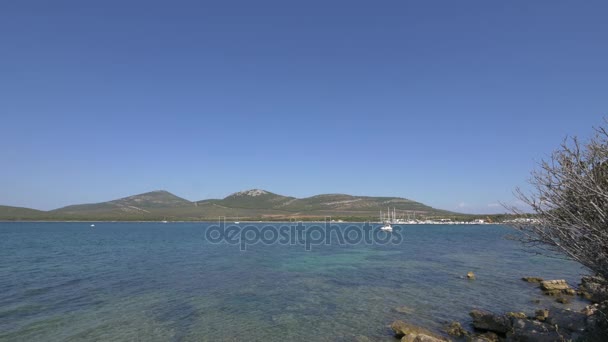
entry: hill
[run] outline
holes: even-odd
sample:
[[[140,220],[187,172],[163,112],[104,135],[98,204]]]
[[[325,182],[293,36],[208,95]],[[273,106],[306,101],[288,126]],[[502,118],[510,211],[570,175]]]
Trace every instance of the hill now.
[[[25,208],[21,207],[5,206],[0,205],[0,220],[19,220],[26,219],[33,220],[38,219],[45,216],[45,212],[33,209]]]
[[[73,205],[45,212],[26,208],[4,209],[9,207],[0,207],[0,220],[117,220],[121,221],[144,220],[182,220],[186,221],[197,220],[215,220],[221,216],[233,218],[257,220],[322,219],[329,216],[346,220],[372,220],[377,219],[381,210],[386,211],[388,207],[395,209],[399,215],[405,217],[410,215],[419,217],[440,216],[452,216],[456,213],[436,209],[410,199],[395,197],[354,196],[345,194],[325,194],[304,198],[285,196],[259,189],[253,189],[234,193],[222,199],[210,199],[192,202],[163,190],[149,192],[100,203]]]
[[[106,202],[89,204],[73,205],[49,211],[50,216],[55,218],[66,217],[77,219],[118,219],[145,219],[151,216],[156,217],[155,212],[173,208],[179,208],[193,205],[192,202],[177,196],[167,191],[162,190],[154,191],[122,198]]]
[[[223,199],[216,202],[217,204],[228,207],[233,208],[267,209],[274,209],[283,205],[295,199],[294,197],[289,197],[276,194],[264,190],[256,189],[252,189],[231,194]]]
[[[114,209],[127,212],[135,210],[136,211],[144,211],[147,209],[173,207],[178,207],[191,204],[191,202],[163,190],[159,190],[131,196],[107,202],[88,204],[73,205],[53,210],[52,212],[59,213],[72,213],[93,212],[102,210],[110,210]]]

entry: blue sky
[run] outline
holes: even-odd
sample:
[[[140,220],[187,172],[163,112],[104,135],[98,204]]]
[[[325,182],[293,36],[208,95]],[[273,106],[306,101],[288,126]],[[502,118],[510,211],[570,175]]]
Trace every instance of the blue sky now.
[[[191,200],[222,197],[245,188],[261,188],[299,198],[321,193],[404,196],[439,208],[477,213],[502,212],[495,203],[513,201],[512,189],[525,185],[530,171],[568,135],[589,137],[593,126],[601,124],[608,108],[608,2],[601,1],[348,1],[98,1],[21,1],[0,3],[0,161],[0,204],[49,209],[76,203],[103,201],[162,188]]]

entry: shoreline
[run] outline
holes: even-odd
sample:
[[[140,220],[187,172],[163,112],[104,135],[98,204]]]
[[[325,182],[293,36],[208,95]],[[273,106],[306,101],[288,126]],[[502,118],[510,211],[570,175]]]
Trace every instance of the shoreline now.
[[[173,223],[214,223],[220,220],[189,220],[169,221],[165,222],[156,220],[0,220],[0,223],[80,223],[160,223],[164,224]],[[458,226],[479,226],[486,225],[490,226],[495,225],[500,225],[505,226],[509,223],[496,222],[498,223],[405,223],[393,224],[393,226],[410,226],[433,225]],[[326,221],[304,221],[300,220],[296,221],[248,221],[240,220],[238,224],[253,223],[304,223],[326,223]],[[368,221],[346,221],[340,222],[332,221],[331,224],[348,224],[352,223],[357,224],[363,224],[367,223],[380,225],[384,223],[380,222]]]
[[[464,324],[458,321],[445,322],[443,329],[432,331],[399,319],[394,321],[389,325],[395,336],[405,342],[416,341],[434,342],[461,341],[483,342],[522,341],[603,341],[608,339],[608,332],[605,325],[605,316],[608,311],[608,292],[603,285],[603,281],[600,277],[588,276],[583,276],[576,288],[571,287],[564,279],[550,280],[544,280],[538,277],[522,277],[521,280],[531,284],[537,284],[544,297],[555,298],[554,302],[563,305],[547,305],[539,306],[532,316],[523,311],[497,313],[487,308],[474,308],[469,313],[470,319]],[[586,304],[583,309],[577,309],[569,306],[576,301]],[[475,281],[475,275],[470,271],[466,277],[469,281]],[[539,299],[530,299],[535,303],[540,304]],[[395,311],[400,312],[397,307]]]

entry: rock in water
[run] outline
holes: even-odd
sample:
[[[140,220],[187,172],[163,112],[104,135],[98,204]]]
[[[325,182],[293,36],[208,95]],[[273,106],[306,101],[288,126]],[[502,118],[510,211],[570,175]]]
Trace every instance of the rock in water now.
[[[482,334],[476,334],[473,336],[467,339],[467,342],[498,342],[500,341],[499,336],[492,332],[486,332]]]
[[[527,318],[527,315],[523,312],[507,312],[506,315],[507,317],[514,318],[518,318],[520,319]]]
[[[555,329],[556,328],[548,324],[528,319],[514,319],[513,323],[512,330],[507,333],[507,341],[536,342],[547,342],[562,341],[561,337]]]
[[[595,303],[598,303],[608,299],[608,287],[605,286],[606,282],[600,277],[587,276],[582,278],[579,287],[579,294],[589,300]]]
[[[473,280],[476,278],[474,273],[472,272],[468,272],[467,274],[467,278]]]
[[[440,339],[434,337],[422,334],[417,334],[419,335],[408,335],[403,337],[400,341],[403,342],[444,342],[448,340]]]
[[[396,337],[402,337],[401,342],[446,342],[447,340],[440,336],[430,331],[420,327],[399,320],[392,322],[391,327],[394,332]]]
[[[545,322],[553,326],[557,326],[560,332],[564,332],[565,330],[571,333],[581,333],[585,330],[586,324],[586,315],[582,313],[569,310],[559,309],[553,309],[550,313]]]
[[[600,304],[593,304],[591,305],[587,305],[581,312],[587,316],[590,316],[596,313],[598,309],[599,305]]]
[[[396,337],[401,337],[408,333],[409,331],[410,325],[402,321],[398,320],[391,323],[391,328],[394,332]]]
[[[545,291],[560,290],[569,289],[570,287],[565,280],[561,279],[562,280],[553,280],[541,281],[540,284],[541,289]]]
[[[447,326],[445,330],[449,335],[457,337],[465,337],[469,335],[469,333],[463,328],[459,322],[452,322]]]
[[[563,290],[562,293],[568,295],[573,296],[577,293],[576,292],[574,289],[570,288],[570,289]]]
[[[473,325],[476,329],[490,331],[495,332],[499,334],[504,334],[508,332],[511,328],[511,321],[507,317],[503,316],[496,315],[489,312],[476,309],[470,312],[470,316],[472,317],[473,321]]]
[[[560,294],[574,295],[575,291],[569,286],[565,280],[561,279],[562,280],[549,280],[540,282],[540,287],[546,295],[550,295],[552,296]]]
[[[545,280],[542,279],[544,278],[534,277],[523,277],[522,280],[531,283],[540,283]]]
[[[539,309],[541,310],[536,310],[535,315],[535,319],[539,321],[544,321],[549,315],[549,310],[545,309]]]

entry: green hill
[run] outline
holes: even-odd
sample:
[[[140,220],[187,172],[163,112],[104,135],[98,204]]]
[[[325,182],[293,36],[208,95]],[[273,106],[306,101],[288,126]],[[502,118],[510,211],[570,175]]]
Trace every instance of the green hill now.
[[[230,209],[226,216],[237,217],[250,217],[251,212],[247,212],[242,209],[255,209],[257,216],[265,219],[274,218],[322,218],[328,216],[333,216],[347,218],[372,219],[378,218],[380,209],[386,211],[388,207],[393,208],[404,216],[409,214],[428,215],[449,215],[454,213],[436,209],[418,202],[403,198],[391,197],[381,197],[355,196],[343,194],[324,194],[301,199],[275,194],[261,189],[253,189],[233,194],[221,200],[201,201],[197,203],[204,203],[211,204],[217,208]]]
[[[264,190],[256,189],[252,189],[231,194],[225,198],[216,202],[218,205],[234,208],[266,209],[274,209],[283,205],[295,199],[294,197],[288,197],[272,193]]]
[[[154,218],[158,218],[157,211],[165,211],[169,209],[193,206],[192,202],[174,195],[164,190],[159,190],[131,196],[107,202],[88,204],[73,205],[49,211],[52,218],[69,218],[86,220],[87,219],[98,219],[135,220],[139,219],[144,220]]]
[[[193,203],[163,190],[159,190],[131,196],[107,202],[89,204],[73,205],[53,210],[54,213],[72,213],[93,212],[109,210],[118,210],[127,212],[132,211],[146,211],[146,209],[163,208],[179,207],[192,204]]]
[[[25,220],[23,219],[32,220],[40,219],[47,214],[46,212],[33,209],[19,207],[5,206],[0,205],[0,220]]]
[[[288,210],[304,211],[327,210],[377,212],[381,210],[385,210],[389,207],[407,211],[433,211],[437,210],[421,203],[402,198],[390,197],[382,197],[354,196],[342,194],[325,194],[297,200],[287,204],[283,207]]]
[[[395,208],[398,214],[405,217],[413,213],[419,217],[454,215],[455,213],[436,209],[418,202],[403,198],[388,197],[355,196],[343,194],[326,194],[303,198],[298,198],[280,195],[265,190],[253,189],[231,194],[223,199],[211,199],[192,202],[174,195],[166,191],[155,191],[99,203],[73,205],[45,212],[26,208],[0,207],[0,219],[9,220],[35,220],[39,219],[56,220],[122,220],[126,221],[139,220],[187,220],[215,220],[221,216],[232,219],[237,217],[241,220],[278,220],[301,219],[322,219],[328,216],[349,220],[372,220],[377,219],[381,210],[386,211],[388,207]]]

